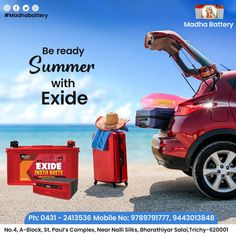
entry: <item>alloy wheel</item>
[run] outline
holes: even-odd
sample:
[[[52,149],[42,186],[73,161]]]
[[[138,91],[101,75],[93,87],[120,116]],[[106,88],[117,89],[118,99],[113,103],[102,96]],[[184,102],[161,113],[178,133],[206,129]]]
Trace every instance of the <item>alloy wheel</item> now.
[[[203,169],[203,176],[205,180],[205,181],[210,188],[217,192],[225,193],[230,192],[234,190],[236,190],[236,153],[232,151],[228,150],[221,150],[213,153],[207,158],[204,164]]]

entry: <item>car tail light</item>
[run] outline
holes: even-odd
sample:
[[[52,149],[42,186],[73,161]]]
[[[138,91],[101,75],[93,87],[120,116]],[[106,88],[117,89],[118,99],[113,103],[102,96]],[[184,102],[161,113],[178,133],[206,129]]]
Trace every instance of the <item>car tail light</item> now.
[[[175,113],[175,115],[182,116],[184,116],[192,113],[198,110],[207,109],[209,109],[213,107],[213,103],[209,102],[205,103],[197,104],[189,104],[181,105],[177,106]]]

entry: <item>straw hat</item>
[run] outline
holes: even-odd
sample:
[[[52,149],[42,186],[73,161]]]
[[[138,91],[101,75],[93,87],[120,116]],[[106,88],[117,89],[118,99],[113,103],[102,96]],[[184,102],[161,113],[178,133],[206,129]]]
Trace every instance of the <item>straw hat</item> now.
[[[114,112],[109,112],[105,117],[103,116],[99,117],[96,121],[95,124],[98,129],[103,130],[110,130],[119,129],[123,127],[129,120],[130,119],[119,118],[118,114]]]

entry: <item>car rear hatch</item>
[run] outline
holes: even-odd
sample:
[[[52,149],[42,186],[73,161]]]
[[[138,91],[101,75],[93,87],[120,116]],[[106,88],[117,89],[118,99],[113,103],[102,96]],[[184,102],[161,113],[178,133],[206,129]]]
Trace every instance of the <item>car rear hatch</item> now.
[[[158,31],[148,32],[145,38],[145,48],[148,48],[152,50],[164,51],[168,53],[173,59],[177,64],[181,70],[183,75],[186,77],[192,76],[200,80],[204,80],[210,77],[219,77],[219,73],[217,68],[215,64],[211,63],[207,58],[196,49],[187,41],[185,40],[175,32],[167,30],[162,31]],[[188,56],[190,56],[195,62],[195,64],[198,64],[198,67],[193,64],[190,60]],[[184,59],[188,58],[186,59],[187,63],[189,61],[191,66],[192,67],[188,66]]]

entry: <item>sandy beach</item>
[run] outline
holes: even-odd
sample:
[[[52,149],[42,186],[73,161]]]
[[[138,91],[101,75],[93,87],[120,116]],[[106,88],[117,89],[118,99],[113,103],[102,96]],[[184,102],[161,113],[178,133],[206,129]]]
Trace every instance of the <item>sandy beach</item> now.
[[[29,212],[36,211],[212,211],[218,216],[220,223],[236,223],[236,199],[225,201],[221,201],[211,200],[202,195],[194,184],[192,178],[187,176],[180,171],[168,170],[154,163],[153,164],[139,165],[129,165],[129,186],[119,185],[115,188],[108,184],[100,183],[93,185],[93,176],[92,167],[87,165],[80,166],[79,190],[71,200],[63,200],[40,195],[34,194],[31,186],[8,186],[6,183],[6,171],[0,171],[0,186],[1,184],[0,199],[1,204],[0,213],[0,223],[23,223],[25,217]]]

